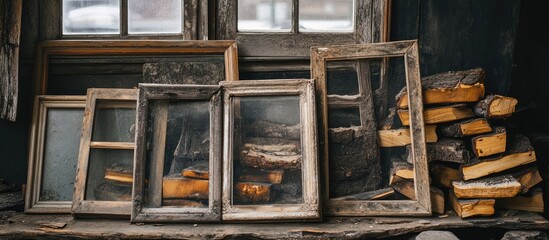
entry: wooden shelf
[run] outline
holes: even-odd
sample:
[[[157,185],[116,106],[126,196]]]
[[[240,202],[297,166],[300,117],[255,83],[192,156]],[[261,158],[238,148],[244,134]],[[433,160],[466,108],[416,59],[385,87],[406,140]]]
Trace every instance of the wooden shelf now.
[[[0,238],[21,239],[44,237],[75,238],[108,238],[141,239],[180,238],[229,238],[233,239],[246,238],[278,239],[295,238],[359,238],[396,236],[411,233],[417,233],[428,230],[466,228],[534,229],[549,231],[549,221],[538,214],[518,211],[499,211],[494,217],[461,219],[452,213],[442,217],[414,218],[377,217],[359,218],[332,218],[316,223],[306,223],[218,224],[130,224],[128,220],[82,219],[75,220],[69,215],[34,215],[17,213],[0,223]],[[59,229],[53,228],[57,225],[63,226],[65,223],[65,227]]]

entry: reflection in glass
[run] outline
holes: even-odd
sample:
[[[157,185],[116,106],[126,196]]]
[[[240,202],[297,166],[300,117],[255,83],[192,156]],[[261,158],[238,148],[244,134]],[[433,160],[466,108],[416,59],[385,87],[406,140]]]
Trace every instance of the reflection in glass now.
[[[120,33],[120,0],[62,0],[63,16],[63,34],[67,35],[90,34],[116,34]]]
[[[238,0],[238,31],[245,32],[289,32],[291,28],[292,24],[291,16],[292,12],[292,0]]]
[[[322,1],[314,0],[299,0],[299,32],[354,32],[354,0],[320,0]]]
[[[97,100],[93,126],[92,141],[109,142],[134,142],[135,126],[135,109],[136,101],[115,101]]]
[[[90,153],[85,196],[85,200],[118,201],[131,201],[131,197],[133,178],[133,150],[94,149],[91,149]]]
[[[42,201],[71,201],[74,182],[76,171],[76,166],[78,159],[80,137],[82,129],[82,122],[84,109],[58,109],[50,108],[47,112],[45,131],[45,137],[43,155],[42,177],[39,200]]]
[[[132,0],[128,2],[128,34],[169,33],[181,33],[182,29],[182,0],[157,0],[153,1],[145,0]]]
[[[277,96],[275,97],[240,97],[235,99],[239,106],[240,110],[236,115],[234,128],[235,138],[233,172],[233,204],[238,205],[261,204],[297,204],[303,202],[302,183],[302,176],[301,133],[299,96]]]

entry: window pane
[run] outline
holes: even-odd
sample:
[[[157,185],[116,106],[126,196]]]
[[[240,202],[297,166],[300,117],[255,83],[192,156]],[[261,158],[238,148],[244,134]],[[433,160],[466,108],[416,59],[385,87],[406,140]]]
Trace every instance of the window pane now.
[[[299,0],[299,31],[304,32],[352,32],[354,29],[354,0]]]
[[[91,34],[118,34],[120,31],[120,4],[119,0],[63,0],[63,34],[68,35]]]
[[[292,9],[292,0],[238,0],[238,31],[251,32],[290,32],[292,23],[291,19]]]
[[[131,34],[165,33],[181,33],[182,29],[182,0],[158,0],[154,1],[144,0],[130,0],[128,3],[128,33]]]

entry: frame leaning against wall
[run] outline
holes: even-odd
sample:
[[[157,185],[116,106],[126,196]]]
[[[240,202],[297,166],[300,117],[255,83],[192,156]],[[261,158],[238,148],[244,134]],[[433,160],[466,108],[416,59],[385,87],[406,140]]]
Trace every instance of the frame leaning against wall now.
[[[54,139],[57,143],[49,143],[47,133],[49,124],[56,125],[60,124],[65,126],[58,126],[66,131],[70,131],[67,127],[66,123],[56,122],[48,122],[48,117],[49,111],[54,109],[61,110],[81,110],[83,116],[85,105],[85,96],[37,96],[35,101],[31,131],[31,137],[29,155],[29,163],[27,181],[25,208],[25,212],[30,213],[70,213],[72,202],[72,183],[74,178],[67,182],[58,182],[52,184],[67,184],[71,186],[70,191],[71,195],[69,200],[44,200],[41,198],[42,194],[42,188],[46,183],[44,178],[46,165],[46,161],[52,161],[64,159],[70,161],[73,157],[74,169],[69,166],[59,166],[60,163],[51,162],[53,168],[60,167],[75,171],[78,158],[78,142],[65,142],[80,138],[80,130],[82,119],[72,119],[78,126],[77,131],[74,136],[66,136],[61,139]],[[57,156],[56,159],[49,159],[46,152],[47,146],[53,144],[59,147],[64,147],[65,153],[58,152],[53,154],[62,154],[65,156]],[[67,156],[66,154],[72,152],[68,149],[72,143],[75,147],[74,156]]]
[[[135,159],[135,172],[133,188],[133,204],[131,222],[182,222],[186,221],[201,222],[216,222],[221,220],[221,161],[222,139],[221,132],[222,124],[221,113],[222,107],[220,86],[188,85],[144,84],[140,84],[138,102]],[[162,199],[162,181],[164,169],[164,156],[166,145],[168,114],[168,101],[175,101],[180,102],[187,101],[198,101],[196,100],[209,101],[209,137],[208,204],[205,208],[189,207],[145,207],[145,198],[148,197],[150,202],[156,202],[159,206]],[[151,160],[150,171],[148,180],[149,186],[149,194],[145,194],[146,178],[146,164],[149,139],[152,139]],[[155,122],[152,127],[150,124],[149,113],[154,114]],[[154,110],[150,111],[151,101],[159,101]],[[153,136],[148,136],[146,131],[151,128]]]
[[[423,109],[419,67],[418,48],[417,41],[399,41],[395,42],[353,45],[346,45],[323,47],[312,47],[311,52],[311,76],[318,81],[316,88],[317,93],[320,97],[319,110],[321,118],[320,125],[323,158],[325,197],[324,195],[325,213],[336,216],[379,216],[383,215],[404,216],[425,216],[431,214],[431,207],[426,150],[424,122],[422,113]],[[414,170],[416,200],[332,200],[329,196],[329,156],[328,151],[329,147],[328,136],[328,105],[331,101],[327,93],[327,61],[370,59],[384,59],[391,57],[404,57],[406,84],[410,106],[410,126],[412,151]],[[361,112],[361,117],[365,116]]]

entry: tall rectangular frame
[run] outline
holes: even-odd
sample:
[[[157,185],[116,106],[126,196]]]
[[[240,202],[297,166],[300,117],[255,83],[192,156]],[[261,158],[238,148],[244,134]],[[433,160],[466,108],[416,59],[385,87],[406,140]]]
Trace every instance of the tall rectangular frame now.
[[[322,134],[323,159],[325,196],[324,197],[325,211],[328,215],[337,216],[426,216],[431,215],[431,206],[428,169],[426,154],[425,129],[424,130],[422,92],[420,79],[418,45],[416,40],[381,43],[350,45],[340,45],[311,48],[311,76],[318,81],[316,88],[319,99],[319,111],[321,116],[320,127]],[[406,82],[410,108],[410,125],[412,153],[414,165],[415,192],[416,200],[371,200],[363,201],[329,200],[329,169],[328,138],[328,102],[326,65],[327,61],[381,58],[388,58],[391,57],[404,57]]]

